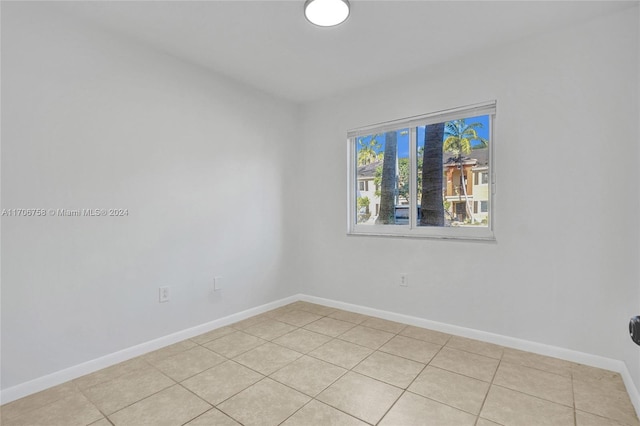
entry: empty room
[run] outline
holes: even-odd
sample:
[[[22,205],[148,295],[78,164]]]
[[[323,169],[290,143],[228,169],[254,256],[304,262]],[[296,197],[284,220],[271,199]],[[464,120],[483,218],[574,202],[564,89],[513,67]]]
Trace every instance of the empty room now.
[[[268,0],[260,1],[6,1],[0,3],[1,71],[1,206],[0,423],[5,426],[235,425],[640,426],[640,189],[640,1],[468,1]]]

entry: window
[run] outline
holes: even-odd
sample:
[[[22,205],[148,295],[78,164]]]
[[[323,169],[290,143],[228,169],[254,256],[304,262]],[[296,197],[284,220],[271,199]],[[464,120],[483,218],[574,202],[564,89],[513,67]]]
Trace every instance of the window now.
[[[488,172],[480,172],[481,180],[480,184],[488,184]]]
[[[494,176],[493,152],[494,146],[492,135],[496,106],[495,101],[365,127],[348,132],[349,162],[348,178],[349,182],[348,233],[359,235],[380,235],[493,240],[493,202],[495,185],[490,184],[490,176]]]
[[[475,201],[474,204],[474,213],[487,213],[488,211],[488,202],[486,201]]]
[[[475,172],[474,175],[474,185],[484,185],[488,184],[488,172],[484,171],[482,172]]]

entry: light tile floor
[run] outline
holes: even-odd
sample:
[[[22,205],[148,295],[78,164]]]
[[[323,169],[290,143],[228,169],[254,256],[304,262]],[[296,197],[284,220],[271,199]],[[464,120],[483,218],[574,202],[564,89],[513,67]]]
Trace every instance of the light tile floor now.
[[[172,425],[283,425],[287,426],[366,425],[411,426],[415,425],[538,426],[640,426],[639,422],[619,374],[569,362],[306,302],[297,302],[207,333],[10,403],[1,407],[1,425],[51,426]]]

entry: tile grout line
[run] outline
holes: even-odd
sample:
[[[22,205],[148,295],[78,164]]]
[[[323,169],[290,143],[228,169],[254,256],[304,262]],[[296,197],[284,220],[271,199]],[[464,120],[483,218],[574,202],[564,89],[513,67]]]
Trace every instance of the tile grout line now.
[[[573,407],[573,414],[574,426],[577,426],[577,418],[576,405],[575,396],[574,381],[574,377],[573,368],[571,371],[570,383],[571,381],[571,388]]]
[[[278,423],[278,425],[282,425],[284,423],[309,404],[313,401],[315,401],[315,398],[312,398],[304,404],[292,413],[282,421]]]
[[[314,401],[328,406],[344,413],[354,418],[364,421],[353,415],[345,412],[327,403],[317,399],[317,395],[318,396],[327,389],[339,380],[351,370],[345,369],[345,372],[342,374],[314,396],[311,396],[303,392],[277,380],[277,379],[269,377],[270,379],[275,381],[296,391],[306,396],[310,397],[310,400],[298,409],[279,424],[283,423],[307,405]]]
[[[337,339],[337,336],[331,336],[315,331],[304,328],[306,326],[312,323],[320,320],[324,318],[332,318],[326,315],[318,319],[310,322],[298,327],[296,330],[289,332],[292,333],[297,330],[303,330],[329,337],[331,339],[306,353],[303,353],[302,356],[308,356],[319,361],[328,363],[329,364],[341,368],[345,370],[343,374],[342,374],[314,396],[311,396],[309,401],[304,404],[290,415],[286,419],[279,423],[280,424],[285,422],[313,401],[326,405],[343,413],[350,416],[350,417],[357,418],[337,408],[323,402],[317,399],[318,394],[319,395],[345,375],[351,370],[335,364],[330,363],[324,360],[318,359],[308,354],[321,346]],[[276,379],[270,376],[292,364],[290,363],[275,371],[268,376],[270,379],[275,381],[307,396],[310,396],[308,395],[286,384],[281,382]],[[286,348],[292,350],[291,348],[288,348],[283,345],[273,342],[275,344]],[[349,329],[354,328],[357,324]],[[339,321],[341,320],[335,319]],[[354,323],[348,322],[352,324]]]
[[[272,343],[285,349],[293,351],[301,354],[301,356],[283,366],[279,368],[267,375],[264,374],[246,365],[234,360],[233,358],[228,358],[228,360],[251,370],[262,376],[262,378],[254,383],[253,383],[233,394],[221,401],[217,404],[213,404],[213,407],[239,423],[239,420],[232,417],[227,413],[218,408],[218,405],[222,404],[232,398],[254,385],[268,378],[273,381],[289,388],[297,392],[310,398],[310,400],[290,415],[287,419],[292,416],[301,409],[315,399],[315,397],[312,397],[294,388],[271,377],[275,373],[288,366],[307,354],[302,353],[274,342],[277,339],[283,336],[301,329],[305,326],[299,326],[292,324],[285,323],[284,321],[278,321],[275,316],[273,320],[287,324],[295,327],[295,329],[275,337],[271,340],[263,339],[266,342],[259,345],[246,351],[236,355],[233,357],[235,358],[243,354],[255,349],[268,343]],[[251,335],[255,337],[262,338],[262,337],[257,336],[247,333],[242,330],[237,330],[240,332]],[[316,320],[310,322],[314,322],[327,316],[322,316]],[[283,422],[287,420],[285,419]]]
[[[421,370],[413,379],[407,386],[406,388],[402,389],[401,393],[385,412],[375,425],[378,425],[384,419],[397,403],[402,397],[406,393],[407,393],[409,388],[422,373],[427,367],[430,363],[444,347],[444,344],[440,348],[429,361],[427,364],[426,362],[424,366]],[[403,330],[407,328],[408,324],[394,336],[398,336]],[[389,341],[393,339],[392,337]],[[449,339],[448,337],[447,343]]]
[[[382,421],[405,393],[407,388],[400,388],[402,391],[389,407],[382,415],[379,420],[374,424],[377,425]],[[406,328],[406,326],[380,346],[379,348],[374,350],[371,354],[362,360],[350,370],[357,374],[362,374],[357,372],[353,371],[353,368],[355,368],[359,365],[365,360],[377,352],[383,346],[395,337],[399,335],[400,332]],[[377,379],[371,377],[371,379],[393,386],[395,386],[385,382],[381,380]],[[418,375],[426,368],[426,364],[421,370],[421,371]],[[415,379],[415,377],[407,387],[408,388]],[[369,376],[364,375],[368,378]]]
[[[142,401],[163,391],[180,383],[166,374],[150,363],[143,359],[142,361],[146,363],[152,368],[173,382],[174,383],[129,404],[119,409],[108,415],[98,408],[96,404],[83,392],[83,394],[91,403],[95,405],[98,409],[111,424],[114,424],[109,417],[110,416],[130,407],[135,404]],[[106,381],[87,388],[88,389],[92,388],[99,385],[108,382]],[[114,380],[123,376],[130,373],[126,373],[116,377]]]
[[[394,335],[386,341],[376,349],[375,349],[344,340],[340,339],[339,337],[358,326],[362,326],[361,324],[357,324],[335,337],[331,341],[324,343],[327,344],[334,340],[339,340],[343,342],[354,344],[372,351],[372,352],[350,368],[345,371],[342,375],[323,390],[319,395],[340,379],[350,372],[362,375],[378,382],[401,389],[403,389],[396,386],[358,372],[354,371],[355,368],[375,353],[379,351],[379,349],[395,337],[399,335],[399,332],[403,330],[406,326],[396,333],[388,332],[384,330],[380,330]],[[367,421],[346,412],[334,406],[317,399],[314,397],[313,399],[357,419],[367,424],[372,424]],[[388,410],[383,414],[376,424],[380,422],[388,412],[396,403],[404,393],[404,388],[403,390],[390,406]],[[373,328],[371,327],[363,326],[367,328]],[[340,366],[338,367],[345,368]]]
[[[389,408],[382,416],[377,423],[378,425],[384,419],[391,410],[408,390],[409,388],[415,381],[424,371],[430,363],[433,358],[441,351],[444,346],[443,344],[434,355],[428,362],[424,364],[424,367],[420,371],[402,391],[398,397]],[[394,337],[400,336],[400,333],[409,326],[407,325],[401,329]],[[381,348],[387,343],[393,339],[392,338],[380,347],[377,351]]]
[[[176,384],[186,391],[193,395],[206,404],[210,406],[210,408],[199,414],[197,416],[190,419],[187,422],[183,423],[183,425],[201,416],[205,413],[210,411],[212,409],[216,409],[215,405],[209,402],[202,397],[180,383]]]
[[[278,424],[281,425],[313,401],[326,405],[351,417],[364,421],[364,420],[343,411],[338,408],[317,399],[318,394],[319,395],[335,383],[352,370],[337,365],[315,357],[309,354],[320,347],[335,340],[340,336],[358,325],[348,321],[344,321],[355,325],[336,336],[332,336],[316,331],[305,328],[304,327],[312,323],[320,320],[324,318],[329,318],[341,321],[341,320],[324,315],[322,317],[301,326],[298,326],[297,330],[303,329],[303,330],[329,337],[331,339],[306,353],[303,353],[302,356],[308,356],[319,361],[341,368],[345,370],[342,374],[325,387],[319,392],[315,396],[311,396],[273,378],[270,376],[292,364],[295,360],[272,373],[268,377],[276,382],[288,387],[293,390],[302,394],[310,397],[310,400],[308,401]],[[281,346],[291,350],[293,350],[282,345]],[[277,345],[280,344],[273,342]],[[295,331],[291,331],[292,334]]]
[[[504,354],[504,349],[503,347],[503,352],[501,356],[498,360],[498,365],[497,365],[495,370],[484,398],[477,415],[475,424],[477,425],[489,394],[491,390],[494,385],[495,378],[497,375],[497,373],[500,368]]]
[[[22,412],[18,415],[11,416],[9,419],[13,421],[14,420],[25,415],[50,406],[71,396],[75,393],[78,393],[86,399],[90,403],[95,406],[95,404],[84,394],[80,388],[73,379],[48,389],[46,389],[36,393],[0,406],[0,426],[2,423],[2,421],[8,421],[6,417],[2,413],[2,407],[5,407],[11,404],[22,399],[31,397],[39,394],[42,392],[46,392],[56,387],[65,385],[67,383],[73,383],[74,389],[70,395],[59,397],[45,404],[27,409],[26,411]],[[97,407],[95,407],[100,413],[104,415]]]
[[[476,414],[473,413],[447,403],[434,399],[430,397],[419,394],[409,389],[418,377],[429,367],[444,371],[452,374],[456,374],[465,377],[480,381],[485,383],[489,383],[482,380],[468,376],[431,365],[431,361],[446,347],[443,345],[429,361],[423,368],[420,372],[403,391],[400,397],[402,397],[405,393],[409,393],[445,406],[449,407],[453,409],[470,415],[476,417],[476,423],[480,413]],[[385,414],[385,416],[397,402],[397,400],[389,409]],[[385,417],[383,416],[380,422]],[[374,379],[379,381],[379,379]]]
[[[376,425],[380,423],[387,415],[402,397],[407,392],[409,388],[415,381],[424,371],[427,367],[431,361],[430,359],[429,363],[426,363],[422,369],[407,386],[406,388],[402,389],[401,393],[398,397],[390,406],[381,417],[376,424]],[[441,351],[444,346],[442,346],[438,351],[431,359],[432,359]]]

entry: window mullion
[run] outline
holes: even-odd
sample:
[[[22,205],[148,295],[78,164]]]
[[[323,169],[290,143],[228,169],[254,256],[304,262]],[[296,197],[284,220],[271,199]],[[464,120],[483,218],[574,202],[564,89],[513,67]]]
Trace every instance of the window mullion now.
[[[416,127],[410,127],[409,154],[409,195],[409,210],[410,228],[415,229],[417,226],[417,162],[417,136]]]

